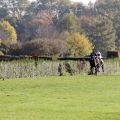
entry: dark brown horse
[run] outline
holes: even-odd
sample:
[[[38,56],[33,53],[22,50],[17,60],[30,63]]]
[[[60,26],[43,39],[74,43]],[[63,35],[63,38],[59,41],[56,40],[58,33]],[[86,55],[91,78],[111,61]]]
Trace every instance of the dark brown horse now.
[[[100,73],[100,68],[102,68],[102,72],[104,72],[104,64],[103,60],[96,57],[96,56],[92,58],[91,58],[89,62],[90,62],[90,71],[89,75],[97,75],[98,73],[99,71]]]

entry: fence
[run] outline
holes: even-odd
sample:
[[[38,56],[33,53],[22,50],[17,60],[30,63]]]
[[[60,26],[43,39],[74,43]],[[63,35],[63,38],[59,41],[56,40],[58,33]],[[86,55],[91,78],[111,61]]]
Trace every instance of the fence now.
[[[71,60],[67,58],[66,60],[62,59],[56,60],[51,60],[51,58],[46,60],[44,59],[24,59],[20,58],[22,59],[10,60],[6,59],[6,60],[0,62],[0,78],[20,78],[27,77],[44,76],[52,76],[67,75],[71,75],[71,73],[72,71],[72,74],[76,74],[87,75],[89,71],[90,67],[88,60],[88,58],[75,58]],[[105,75],[118,74],[120,73],[120,61],[117,59],[105,59]]]

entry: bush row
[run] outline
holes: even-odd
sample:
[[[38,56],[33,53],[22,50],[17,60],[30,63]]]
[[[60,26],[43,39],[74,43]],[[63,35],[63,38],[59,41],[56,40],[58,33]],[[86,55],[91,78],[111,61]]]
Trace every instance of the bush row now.
[[[27,77],[44,76],[52,76],[67,75],[71,75],[78,74],[87,75],[90,67],[88,62],[86,61],[46,61],[38,60],[40,61],[28,60],[16,60],[18,61],[0,62],[0,78],[23,78]],[[105,60],[105,73],[103,74],[112,74],[119,73],[120,69],[120,61],[118,60]]]

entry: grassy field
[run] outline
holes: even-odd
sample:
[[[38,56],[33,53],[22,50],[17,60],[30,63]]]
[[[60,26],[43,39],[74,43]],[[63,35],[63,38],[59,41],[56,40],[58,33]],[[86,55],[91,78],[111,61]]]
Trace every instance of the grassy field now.
[[[64,77],[50,77],[23,79],[17,79],[0,81],[0,120],[120,120],[120,76],[103,76],[93,77],[75,76],[73,77],[68,76]]]

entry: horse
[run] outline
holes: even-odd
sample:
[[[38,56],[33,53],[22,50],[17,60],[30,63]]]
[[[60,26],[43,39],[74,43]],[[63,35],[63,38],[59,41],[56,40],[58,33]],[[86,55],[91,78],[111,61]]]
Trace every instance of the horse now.
[[[100,68],[102,68],[102,72],[104,72],[104,61],[103,60],[98,58],[99,57],[94,56],[91,58],[90,59],[89,63],[90,61],[90,71],[89,75],[97,75],[98,73],[99,71],[100,73]]]

